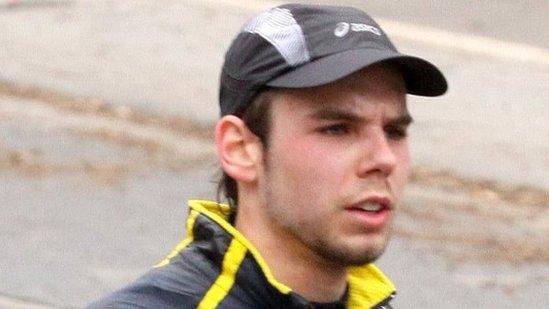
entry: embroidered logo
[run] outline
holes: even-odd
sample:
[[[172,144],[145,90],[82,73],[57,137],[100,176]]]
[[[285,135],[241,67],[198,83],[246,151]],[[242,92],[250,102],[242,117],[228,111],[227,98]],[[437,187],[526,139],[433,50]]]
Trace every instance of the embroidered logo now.
[[[334,31],[334,35],[338,37],[342,37],[346,35],[348,32],[350,28],[350,27],[349,23],[343,22],[341,22],[337,24],[335,29]]]
[[[336,27],[334,31],[334,35],[338,37],[343,37],[348,34],[349,31],[358,32],[369,32],[379,36],[383,35],[382,34],[381,30],[379,28],[369,25],[361,23],[351,23],[341,22],[336,25]]]

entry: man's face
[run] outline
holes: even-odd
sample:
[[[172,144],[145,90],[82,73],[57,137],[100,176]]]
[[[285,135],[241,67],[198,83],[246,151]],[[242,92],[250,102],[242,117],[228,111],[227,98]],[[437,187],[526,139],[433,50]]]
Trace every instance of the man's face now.
[[[389,236],[392,219],[407,179],[410,163],[407,139],[407,127],[411,120],[406,108],[405,87],[400,74],[389,66],[375,66],[354,74],[338,82],[316,88],[285,90],[277,95],[272,103],[271,133],[264,163],[264,168],[259,180],[259,191],[265,203],[267,217],[273,229],[325,259],[343,265],[358,265],[374,261],[384,250]]]

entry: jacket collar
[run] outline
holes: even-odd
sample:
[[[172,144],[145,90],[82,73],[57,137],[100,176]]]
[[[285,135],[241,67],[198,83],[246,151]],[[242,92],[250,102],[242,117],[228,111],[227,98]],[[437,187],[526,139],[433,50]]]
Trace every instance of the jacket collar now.
[[[395,292],[395,287],[391,281],[373,264],[365,264],[367,265],[348,267],[349,297],[347,303],[347,308],[368,308],[376,305],[391,297]],[[209,219],[207,224],[216,224],[233,238],[242,244],[252,255],[254,259],[260,267],[263,275],[273,287],[283,294],[290,294],[292,289],[274,278],[270,269],[258,250],[237,230],[228,221],[231,210],[228,205],[204,200],[189,200],[190,213],[195,218],[199,215],[205,216]],[[189,237],[189,232],[201,227],[195,225],[195,220],[188,220],[186,229]]]

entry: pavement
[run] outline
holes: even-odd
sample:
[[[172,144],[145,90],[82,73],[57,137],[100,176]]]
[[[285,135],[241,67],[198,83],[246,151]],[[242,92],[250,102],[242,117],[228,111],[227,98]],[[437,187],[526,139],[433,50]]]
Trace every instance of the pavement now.
[[[242,23],[257,10],[277,3],[270,1],[201,0],[197,1],[0,1],[0,200],[3,223],[0,227],[0,308],[41,308],[82,307],[92,300],[137,278],[184,237],[185,200],[196,197],[215,197],[216,162],[212,141],[212,130],[218,111],[216,103],[218,76],[224,51]],[[425,57],[440,66],[449,80],[450,90],[446,96],[434,99],[411,97],[409,107],[414,118],[411,145],[415,166],[395,229],[396,236],[380,263],[400,289],[394,305],[401,308],[501,308],[536,307],[549,300],[549,279],[549,143],[549,109],[545,101],[549,94],[549,23],[544,19],[549,5],[543,1],[477,1],[474,7],[465,2],[445,1],[337,1],[367,9],[390,34],[401,51]]]

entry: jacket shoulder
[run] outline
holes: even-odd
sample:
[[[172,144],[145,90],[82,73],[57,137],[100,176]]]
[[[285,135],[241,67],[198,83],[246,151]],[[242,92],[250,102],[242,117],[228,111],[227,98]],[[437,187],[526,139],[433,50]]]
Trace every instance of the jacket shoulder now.
[[[125,288],[115,292],[89,305],[87,308],[94,309],[121,308],[119,309],[140,308],[187,308],[196,307],[196,306],[200,300],[200,296],[166,290],[153,285],[131,285]]]
[[[162,267],[154,268],[129,285],[89,305],[89,308],[180,308],[195,307],[200,301],[204,294],[215,279],[217,275],[213,267],[208,264],[207,260],[190,250],[180,255],[169,264]]]

